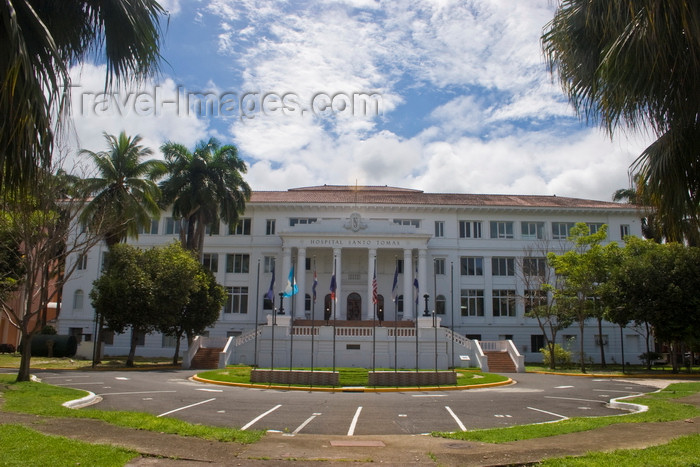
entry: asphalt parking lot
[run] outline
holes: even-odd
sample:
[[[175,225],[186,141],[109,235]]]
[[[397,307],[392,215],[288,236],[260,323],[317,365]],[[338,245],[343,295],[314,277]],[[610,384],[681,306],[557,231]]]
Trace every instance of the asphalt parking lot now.
[[[621,415],[628,412],[608,407],[610,399],[654,391],[654,387],[614,378],[600,378],[531,374],[512,374],[515,384],[502,387],[453,391],[400,392],[378,393],[292,391],[242,388],[206,384],[189,380],[194,372],[184,370],[162,371],[39,371],[33,372],[46,383],[90,391],[101,397],[101,401],[91,407],[106,410],[123,410],[147,412],[155,415],[173,417],[194,423],[249,429],[271,430],[290,434],[363,435],[418,434],[434,431],[453,431],[547,422],[581,416]]]

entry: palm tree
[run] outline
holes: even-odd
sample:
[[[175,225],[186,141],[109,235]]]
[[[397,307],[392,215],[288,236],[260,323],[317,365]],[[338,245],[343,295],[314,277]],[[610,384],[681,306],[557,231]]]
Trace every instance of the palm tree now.
[[[152,217],[160,217],[160,208],[158,204],[160,192],[154,180],[161,176],[165,171],[166,167],[162,161],[153,159],[141,161],[152,154],[152,150],[140,145],[141,138],[138,134],[132,138],[122,131],[118,137],[104,133],[109,149],[97,153],[83,149],[80,153],[89,156],[99,172],[99,177],[84,180],[86,194],[94,197],[86,206],[79,219],[82,223],[94,229],[99,229],[103,232],[106,243],[110,247],[123,241],[128,237],[137,237],[139,227],[149,228]]]
[[[9,189],[28,188],[40,167],[49,169],[55,131],[61,127],[70,98],[70,82],[69,69],[73,65],[93,57],[107,65],[106,84],[107,89],[121,82],[150,76],[157,72],[160,59],[159,48],[161,37],[159,19],[165,12],[156,0],[76,0],[58,2],[38,0],[3,0],[0,4],[0,59],[0,136],[0,190],[6,185]]]
[[[679,241],[692,236],[697,237],[700,200],[700,95],[697,78],[700,74],[700,3],[687,1],[649,0],[562,0],[553,19],[545,28],[542,38],[543,49],[551,72],[558,74],[560,83],[577,113],[588,121],[599,124],[611,135],[619,126],[652,132],[658,138],[642,152],[632,168],[641,178],[663,224],[666,239]]]
[[[237,148],[232,145],[222,145],[214,137],[208,141],[200,141],[192,153],[181,144],[170,142],[164,144],[161,149],[165,156],[170,177],[160,184],[164,205],[172,205],[173,217],[184,219],[186,228],[181,229],[181,241],[184,248],[201,254],[202,250],[206,226],[218,223],[220,219],[233,226],[245,209],[245,203],[250,197],[251,189],[241,175],[247,171],[245,163],[238,155]]]

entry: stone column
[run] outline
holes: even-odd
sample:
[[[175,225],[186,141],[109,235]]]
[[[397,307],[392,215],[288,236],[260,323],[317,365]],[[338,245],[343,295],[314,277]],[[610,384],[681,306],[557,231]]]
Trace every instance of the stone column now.
[[[296,279],[298,288],[298,292],[295,296],[296,299],[295,304],[295,317],[298,319],[305,319],[305,294],[307,293],[306,288],[306,249],[301,247],[297,249],[297,262],[295,270]]]
[[[345,319],[344,315],[341,314],[341,310],[345,309],[342,300],[342,248],[333,248],[333,255],[335,267],[333,271],[336,277],[336,297],[333,310],[331,310],[331,319]]]
[[[427,249],[418,249],[418,271],[419,293],[418,305],[415,312],[417,316],[421,316],[425,308],[425,302],[423,298],[423,294],[429,293],[430,288],[427,279],[427,260],[426,262],[427,253]]]
[[[291,248],[287,246],[283,247],[282,270],[277,273],[276,281],[278,282],[276,293],[283,292],[286,287],[287,282],[291,268]],[[284,297],[284,315],[291,316],[291,297]]]
[[[408,320],[413,319],[415,315],[413,312],[414,308],[413,289],[413,271],[412,250],[408,249],[404,249],[403,268],[404,283],[403,292],[403,319]]]
[[[376,249],[368,249],[368,269],[367,267],[368,274],[368,290],[366,302],[367,303],[366,308],[367,311],[363,319],[368,320],[372,320],[374,317],[374,304],[372,300],[373,298],[373,277],[375,273],[375,269],[376,257],[377,253]]]

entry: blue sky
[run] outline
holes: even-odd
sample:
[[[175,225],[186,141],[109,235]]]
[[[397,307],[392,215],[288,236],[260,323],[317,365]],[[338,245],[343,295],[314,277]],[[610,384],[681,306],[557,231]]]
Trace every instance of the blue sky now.
[[[293,1],[171,0],[162,3],[171,13],[163,45],[164,67],[161,76],[119,92],[116,98],[101,96],[105,68],[89,64],[73,69],[73,125],[66,151],[104,149],[101,132],[140,134],[157,155],[162,142],[172,140],[193,148],[196,142],[214,136],[224,143],[234,143],[249,166],[247,179],[254,190],[271,190],[320,184],[394,185],[436,192],[546,194],[609,200],[613,191],[628,184],[628,167],[648,142],[648,137],[619,133],[612,141],[600,129],[586,126],[575,117],[559,87],[546,70],[539,42],[543,27],[554,15],[552,0],[428,1],[421,2],[356,0],[309,2]],[[195,102],[205,94],[218,111],[197,112]],[[80,160],[77,168],[91,170]]]

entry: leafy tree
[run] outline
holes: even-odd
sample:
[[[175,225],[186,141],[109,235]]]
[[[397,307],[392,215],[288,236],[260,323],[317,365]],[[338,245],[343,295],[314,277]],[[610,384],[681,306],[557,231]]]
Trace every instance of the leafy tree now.
[[[172,205],[173,217],[184,219],[184,225],[181,229],[181,240],[183,247],[201,255],[206,225],[218,224],[220,218],[233,226],[245,209],[245,203],[250,197],[251,189],[241,176],[247,171],[245,163],[238,155],[236,147],[232,145],[222,145],[214,137],[207,141],[200,141],[192,153],[181,144],[169,142],[160,147],[168,163],[169,178],[161,183],[164,205]]]
[[[700,94],[697,89],[697,78],[700,74],[700,9],[698,2],[656,0],[561,0],[553,19],[545,28],[542,38],[543,49],[551,72],[557,74],[561,85],[577,113],[589,121],[600,124],[611,136],[619,126],[653,132],[657,139],[643,151],[633,166],[633,170],[640,176],[663,223],[668,241],[681,241],[687,234],[697,237],[700,200],[700,174],[697,169],[700,156]]]
[[[56,2],[37,0],[6,0],[0,4],[0,55],[0,137],[0,190],[31,187],[36,175],[42,175],[39,169],[50,170],[55,130],[63,125],[70,96],[71,85],[69,67],[92,57],[106,64],[107,73],[105,83],[108,89],[122,82],[141,79],[157,72],[160,58],[159,49],[161,37],[159,22],[165,10],[154,0],[107,0]]]
[[[158,204],[160,192],[154,180],[165,172],[165,164],[161,161],[153,159],[142,161],[142,159],[152,155],[152,150],[141,145],[141,137],[137,135],[133,137],[127,136],[125,132],[121,132],[118,137],[104,133],[109,150],[96,152],[82,149],[81,154],[88,155],[99,171],[100,176],[84,180],[86,194],[93,197],[81,214],[81,221],[89,226],[99,226],[104,232],[105,241],[110,248],[114,245],[123,241],[128,237],[137,237],[139,227],[150,228],[151,217],[160,217],[160,208]]]

